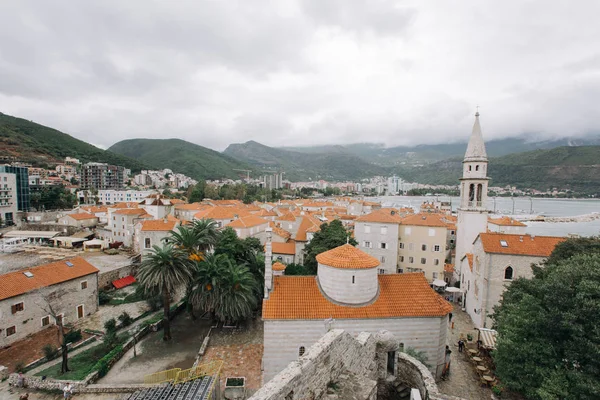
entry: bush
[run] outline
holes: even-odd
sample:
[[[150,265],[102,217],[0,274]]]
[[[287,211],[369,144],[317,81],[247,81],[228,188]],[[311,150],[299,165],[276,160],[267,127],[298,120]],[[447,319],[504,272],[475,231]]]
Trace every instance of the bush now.
[[[99,293],[99,304],[101,305],[105,305],[109,303],[111,299],[110,295],[105,291],[104,290],[100,290]]]
[[[107,334],[110,332],[115,332],[116,330],[116,320],[113,318],[110,319],[104,323],[105,333]]]
[[[118,355],[123,349],[122,345],[118,345],[112,350],[98,361],[91,370],[93,371],[97,370],[99,373],[99,377],[105,376],[108,371],[109,367],[108,366],[110,361]]]
[[[407,354],[411,356],[419,361],[427,367],[430,368],[431,366],[428,361],[428,358],[424,351],[419,351],[411,347],[408,347],[403,351]]]
[[[18,372],[25,372],[25,363],[22,361],[18,361],[15,365],[15,371]]]
[[[117,331],[107,331],[103,339],[104,346],[105,346],[107,350],[109,350],[113,349],[118,342],[118,338],[116,332]]]
[[[133,320],[129,314],[126,312],[124,310],[122,314],[118,316],[119,321],[121,322],[121,326],[126,327],[124,326],[129,326],[133,321]]]
[[[58,348],[55,346],[51,344],[45,344],[47,345],[43,346],[42,350],[46,359],[49,361],[55,358],[58,354]]]
[[[66,344],[67,343],[75,343],[81,340],[82,339],[82,335],[81,330],[72,330],[65,334],[64,339]]]

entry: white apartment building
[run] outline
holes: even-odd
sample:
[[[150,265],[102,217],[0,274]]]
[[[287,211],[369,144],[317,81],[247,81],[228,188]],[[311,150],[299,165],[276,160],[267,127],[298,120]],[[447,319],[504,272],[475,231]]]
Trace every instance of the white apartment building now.
[[[4,224],[11,224],[15,222],[18,209],[17,201],[17,197],[16,174],[0,172],[0,217]]]
[[[404,218],[400,227],[400,233],[399,254],[398,263],[400,272],[423,272],[427,281],[432,282],[437,279],[444,280],[444,268],[445,260],[449,258],[449,247],[447,243],[447,223],[442,214],[434,213],[422,213],[408,216]]]
[[[96,196],[90,190],[77,191],[77,196],[81,204],[93,204],[96,197],[98,198],[97,204],[110,205],[125,202],[139,202],[151,195],[159,193],[155,190],[137,191],[139,190],[99,190]]]
[[[379,273],[398,273],[398,256],[400,232],[400,225],[403,219],[396,209],[390,208],[383,208],[374,211],[366,215],[361,216],[355,220],[355,225],[354,236],[358,243],[358,248],[379,260],[380,264],[378,268]]]

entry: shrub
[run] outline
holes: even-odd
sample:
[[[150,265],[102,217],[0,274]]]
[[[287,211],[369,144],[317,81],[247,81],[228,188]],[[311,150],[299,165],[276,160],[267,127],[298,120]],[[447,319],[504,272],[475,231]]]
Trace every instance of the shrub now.
[[[118,342],[118,338],[116,332],[117,331],[107,331],[103,339],[103,342],[105,347],[107,351],[113,349]]]
[[[97,370],[99,373],[99,377],[105,376],[108,371],[110,361],[118,355],[123,350],[122,345],[118,345],[112,350],[98,361],[91,370],[93,371]]]
[[[109,303],[111,299],[110,295],[105,291],[104,290],[100,290],[99,293],[99,304],[101,305],[105,305]]]
[[[110,332],[115,332],[116,330],[116,320],[113,318],[111,318],[104,323],[105,333],[107,334]]]
[[[428,362],[428,358],[424,351],[419,351],[411,347],[408,347],[403,351],[407,354],[411,356],[419,361],[427,367],[430,368],[431,366]]]
[[[124,310],[122,314],[118,316],[119,321],[121,322],[121,326],[125,327],[126,326],[130,325],[133,321],[133,320],[129,314],[126,312]]]
[[[58,348],[55,346],[51,344],[45,344],[47,345],[43,346],[42,350],[46,359],[49,361],[55,358],[58,354]]]
[[[65,343],[75,343],[81,340],[82,339],[82,335],[81,330],[72,330],[67,333],[66,333],[64,337]]]
[[[15,371],[18,372],[25,372],[25,363],[22,361],[18,361],[15,365]]]

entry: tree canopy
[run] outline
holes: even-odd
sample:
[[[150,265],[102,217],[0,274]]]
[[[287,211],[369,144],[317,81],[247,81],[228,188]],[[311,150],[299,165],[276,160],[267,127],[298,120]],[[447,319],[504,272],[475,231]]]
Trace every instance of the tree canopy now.
[[[498,331],[497,348],[493,353],[497,375],[506,386],[532,399],[596,399],[600,390],[600,332],[598,323],[600,312],[600,252],[596,251],[600,244],[599,239],[571,239],[557,247],[544,267],[535,267],[533,279],[521,278],[514,280],[504,294],[502,302],[495,310],[494,318]],[[584,253],[574,249],[585,249]]]
[[[305,259],[304,266],[306,267],[307,271],[314,275],[317,271],[318,264],[316,260],[316,256],[321,253],[335,248],[347,243],[347,242],[354,246],[358,243],[355,239],[350,237],[350,235],[339,220],[334,220],[328,224],[326,222],[320,226],[320,230],[316,233],[310,242],[305,248]]]

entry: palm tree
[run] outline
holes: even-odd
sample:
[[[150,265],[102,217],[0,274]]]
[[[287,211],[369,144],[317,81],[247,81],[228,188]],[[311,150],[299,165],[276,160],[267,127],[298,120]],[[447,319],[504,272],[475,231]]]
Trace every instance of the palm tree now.
[[[220,286],[220,280],[223,273],[224,266],[227,259],[226,255],[219,255],[209,254],[201,261],[197,263],[194,280],[188,292],[188,303],[206,312],[210,312],[214,316],[215,310],[218,304],[219,295],[218,293]]]
[[[234,264],[228,257],[223,267],[223,272],[220,281],[218,306],[216,312],[218,317],[223,321],[228,320],[238,321],[249,317],[258,304],[257,292],[259,291],[259,286],[256,279],[247,266]]]
[[[220,233],[217,225],[215,221],[211,219],[204,219],[195,221],[189,226],[182,226],[178,227],[177,231],[171,231],[170,236],[165,239],[165,242],[172,244],[186,251],[190,259],[194,261],[201,261],[205,256],[217,243]]]
[[[138,270],[137,279],[145,289],[147,293],[161,293],[163,298],[163,308],[164,312],[163,319],[164,330],[163,339],[166,341],[171,339],[169,316],[170,310],[170,301],[173,294],[177,289],[183,285],[187,285],[193,278],[194,264],[189,260],[186,252],[169,244],[162,247],[154,246],[143,260]]]
[[[220,231],[217,224],[214,220],[210,219],[201,219],[193,222],[191,226],[197,237],[197,247],[199,251],[206,255],[210,250],[212,250],[217,243],[220,236]]]
[[[176,231],[171,231],[169,236],[164,239],[165,243],[172,245],[176,248],[185,251],[187,254],[189,259],[195,261],[200,261],[202,257],[198,249],[199,238],[194,230],[187,226],[179,226]]]

